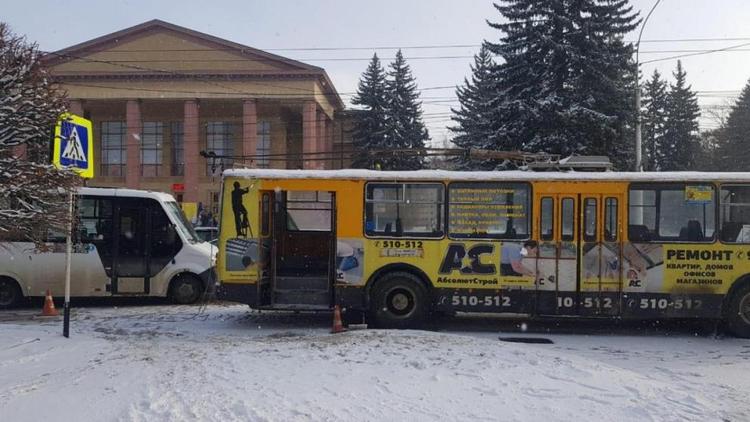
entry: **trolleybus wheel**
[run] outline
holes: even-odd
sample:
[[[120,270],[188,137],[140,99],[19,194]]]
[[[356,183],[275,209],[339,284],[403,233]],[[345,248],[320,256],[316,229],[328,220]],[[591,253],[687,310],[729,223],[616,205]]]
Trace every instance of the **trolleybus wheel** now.
[[[191,304],[196,302],[200,298],[202,293],[203,293],[202,284],[196,277],[189,274],[180,274],[170,283],[170,297],[172,301],[178,304]]]
[[[387,274],[380,279],[372,289],[370,304],[370,313],[373,321],[377,327],[402,329],[416,327],[425,322],[429,312],[428,295],[426,289],[417,277],[407,272],[394,272]]]
[[[6,309],[14,307],[20,304],[21,300],[24,298],[20,288],[14,279],[6,277],[0,277],[0,309]]]
[[[736,336],[744,338],[750,338],[750,282],[734,292],[729,303],[729,307],[727,315],[727,324],[730,331]]]

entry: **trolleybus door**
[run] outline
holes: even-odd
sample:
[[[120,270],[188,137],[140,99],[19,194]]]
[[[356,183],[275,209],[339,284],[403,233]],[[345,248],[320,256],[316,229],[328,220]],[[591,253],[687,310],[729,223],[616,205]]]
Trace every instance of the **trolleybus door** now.
[[[280,259],[279,254],[279,248],[280,240],[284,233],[284,226],[286,207],[285,202],[286,196],[285,192],[278,191],[273,196],[273,202],[271,222],[270,255],[270,259],[269,263],[270,269],[269,273],[270,281],[267,291],[262,292],[261,303],[266,304],[273,304],[273,291],[277,280],[278,264]]]
[[[557,294],[557,235],[556,230],[557,222],[557,197],[549,195],[543,195],[535,201],[535,207],[538,211],[539,243],[537,252],[536,269],[537,273],[536,286],[537,291],[536,312],[540,314],[557,314],[556,298]]]
[[[275,193],[272,241],[272,304],[278,308],[293,306],[297,308],[303,307],[314,309],[328,308],[332,303],[335,268],[331,268],[335,260],[335,216],[333,209],[335,202],[335,193],[326,191],[283,191]]]
[[[575,314],[576,306],[578,248],[577,243],[577,223],[576,219],[577,197],[572,195],[550,194],[541,193],[537,197],[539,241],[536,264],[537,278],[536,282],[537,294],[537,314],[551,314],[570,315]]]
[[[589,194],[569,195],[540,193],[537,197],[539,245],[537,264],[537,313],[552,315],[618,315],[620,311],[621,277],[622,196],[618,194]]]
[[[620,272],[621,253],[619,228],[621,215],[619,211],[620,196],[611,194],[582,194],[580,201],[580,252],[578,286],[578,315],[619,315],[620,282],[621,276]]]
[[[274,193],[273,191],[262,191],[261,196],[259,209],[260,215],[260,231],[258,249],[258,305],[270,305],[272,296],[272,281],[275,274],[275,250],[273,243],[277,229],[274,225],[276,220],[273,217],[277,214],[275,210],[277,206]]]
[[[558,200],[558,215],[559,221],[557,267],[557,313],[563,315],[575,314],[576,309],[577,289],[579,250],[579,244],[578,229],[579,221],[576,217],[577,213],[577,197],[570,195],[559,195]]]

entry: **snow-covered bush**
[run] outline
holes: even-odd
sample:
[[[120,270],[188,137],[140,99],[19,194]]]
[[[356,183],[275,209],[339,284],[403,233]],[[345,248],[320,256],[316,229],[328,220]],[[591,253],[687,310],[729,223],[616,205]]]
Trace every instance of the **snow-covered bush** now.
[[[33,241],[39,245],[46,239],[48,229],[58,229],[66,227],[68,210],[67,204],[68,192],[79,184],[79,178],[69,171],[55,169],[49,162],[50,149],[53,127],[59,115],[66,110],[65,96],[54,85],[40,62],[41,54],[36,45],[11,32],[7,25],[0,22],[0,239],[7,239]]]

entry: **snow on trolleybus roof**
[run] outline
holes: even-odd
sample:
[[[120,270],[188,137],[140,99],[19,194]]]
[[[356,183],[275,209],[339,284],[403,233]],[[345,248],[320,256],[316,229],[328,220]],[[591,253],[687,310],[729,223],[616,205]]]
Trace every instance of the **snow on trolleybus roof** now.
[[[175,201],[173,196],[167,193],[145,190],[140,190],[124,188],[92,187],[82,187],[78,189],[78,195],[103,196],[128,197],[149,198],[164,202]]]
[[[266,169],[228,169],[223,172],[223,177],[235,177],[259,179],[326,179],[349,180],[398,181],[415,180],[436,181],[594,181],[679,182],[703,182],[707,181],[730,182],[741,182],[750,181],[750,172],[618,172],[614,171],[602,172],[582,172],[568,171],[564,172],[498,171],[457,171],[435,170],[393,171],[382,171],[358,169],[328,170],[288,170]]]

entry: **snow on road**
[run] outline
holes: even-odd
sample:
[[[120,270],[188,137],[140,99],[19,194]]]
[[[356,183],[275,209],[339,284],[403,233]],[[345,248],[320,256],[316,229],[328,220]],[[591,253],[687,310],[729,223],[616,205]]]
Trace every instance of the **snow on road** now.
[[[556,332],[544,335],[555,344],[522,344],[497,341],[498,328],[507,329],[508,323],[477,331],[472,321],[449,323],[440,331],[395,331],[365,330],[329,335],[329,315],[302,315],[252,312],[245,306],[210,305],[203,313],[191,306],[141,306],[75,309],[71,339],[61,337],[60,321],[34,318],[31,310],[0,312],[0,419],[11,421],[62,420],[207,421],[370,420],[525,420],[702,420],[750,420],[750,341],[681,332],[669,335],[662,332],[601,334]]]

